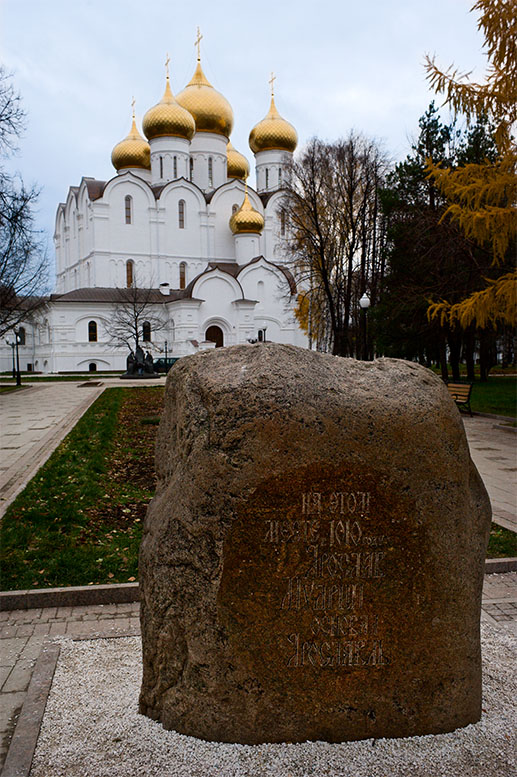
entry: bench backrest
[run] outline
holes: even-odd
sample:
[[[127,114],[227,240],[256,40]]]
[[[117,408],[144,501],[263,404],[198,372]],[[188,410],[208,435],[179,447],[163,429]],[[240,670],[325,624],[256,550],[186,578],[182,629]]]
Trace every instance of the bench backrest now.
[[[472,387],[472,384],[468,384],[448,383],[447,386],[449,392],[454,399],[460,401],[465,401],[465,402],[469,399]]]

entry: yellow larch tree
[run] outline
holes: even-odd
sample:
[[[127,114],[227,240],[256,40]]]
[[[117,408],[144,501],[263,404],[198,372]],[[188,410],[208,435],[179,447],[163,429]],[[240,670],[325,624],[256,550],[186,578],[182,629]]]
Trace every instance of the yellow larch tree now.
[[[477,28],[482,30],[489,64],[484,83],[476,83],[469,80],[469,73],[462,74],[452,67],[445,71],[439,70],[433,58],[426,57],[427,77],[435,91],[445,96],[445,101],[455,113],[462,113],[469,123],[481,116],[488,116],[496,128],[495,139],[498,151],[498,160],[445,169],[429,160],[427,170],[448,201],[448,207],[444,215],[456,220],[468,238],[490,251],[493,268],[500,268],[509,261],[514,263],[517,232],[517,150],[512,133],[517,117],[517,0],[477,0],[471,10],[481,12]],[[430,304],[428,318],[465,328],[471,325],[481,328],[501,323],[516,325],[517,272],[506,272],[495,279],[486,279],[487,286],[454,305],[444,300]]]

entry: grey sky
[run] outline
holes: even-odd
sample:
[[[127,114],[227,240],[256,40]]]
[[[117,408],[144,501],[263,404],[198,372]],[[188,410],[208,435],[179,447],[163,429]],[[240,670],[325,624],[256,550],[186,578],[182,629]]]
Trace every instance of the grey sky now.
[[[69,185],[78,185],[83,175],[107,180],[115,174],[110,158],[112,148],[130,129],[131,98],[134,94],[139,130],[143,114],[163,96],[166,52],[171,56],[171,84],[175,95],[184,87],[194,72],[196,56],[194,41],[198,24],[204,37],[201,44],[202,66],[211,83],[231,102],[235,117],[232,144],[252,161],[247,135],[268,110],[270,71],[275,71],[276,104],[281,114],[296,127],[301,144],[314,135],[330,140],[347,134],[352,128],[383,141],[392,159],[403,159],[417,130],[417,121],[433,97],[427,86],[423,65],[424,53],[436,53],[438,62],[445,67],[454,62],[462,71],[474,69],[474,77],[482,78],[486,61],[475,14],[468,12],[474,0],[280,0],[231,4],[212,1],[138,0],[0,0],[0,42],[3,62],[12,72],[28,116],[28,129],[21,143],[21,154],[12,162],[26,180],[43,186],[37,223],[52,239],[57,203],[65,200]]]

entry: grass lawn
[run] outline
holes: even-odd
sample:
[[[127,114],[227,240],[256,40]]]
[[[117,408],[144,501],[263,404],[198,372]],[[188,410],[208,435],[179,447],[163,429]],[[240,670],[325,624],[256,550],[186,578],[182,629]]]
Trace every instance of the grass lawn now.
[[[137,580],[138,550],[146,507],[154,492],[154,444],[158,420],[163,404],[163,387],[107,388],[81,419],[7,511],[0,525],[3,562],[0,574],[0,590],[10,590],[125,582]],[[487,557],[517,556],[517,535],[493,524]]]
[[[471,407],[474,412],[490,413],[515,418],[517,414],[517,378],[514,376],[503,377],[495,376],[490,376],[487,382],[475,381],[472,389],[471,398]]]
[[[109,388],[99,397],[9,508],[0,525],[3,561],[0,576],[0,589],[5,590],[132,581],[136,579],[138,549],[146,507],[155,489],[154,466],[154,443],[157,425],[147,422],[160,414],[163,403],[163,388],[141,387],[135,388]]]

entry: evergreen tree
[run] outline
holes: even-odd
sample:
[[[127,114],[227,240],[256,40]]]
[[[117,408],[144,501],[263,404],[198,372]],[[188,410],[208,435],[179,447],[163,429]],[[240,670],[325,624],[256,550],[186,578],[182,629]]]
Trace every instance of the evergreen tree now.
[[[473,159],[465,158],[460,166],[453,170],[445,168],[431,155],[428,166],[429,174],[448,201],[447,215],[457,222],[467,237],[489,252],[492,269],[491,274],[480,287],[457,303],[447,297],[430,306],[430,317],[466,328],[474,324],[479,328],[495,327],[501,323],[515,325],[517,318],[517,274],[509,268],[514,266],[517,231],[517,214],[514,207],[517,193],[517,151],[512,132],[517,116],[517,18],[515,0],[478,0],[472,8],[482,13],[477,27],[483,31],[489,64],[485,84],[473,83],[453,69],[441,71],[432,59],[427,58],[428,79],[435,90],[443,95],[455,113],[463,113],[469,122],[478,121],[478,128],[486,116],[495,128],[495,155],[487,148],[487,155]]]

